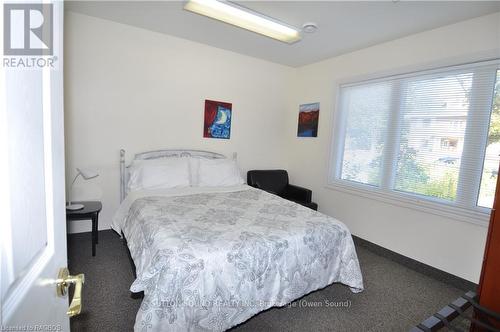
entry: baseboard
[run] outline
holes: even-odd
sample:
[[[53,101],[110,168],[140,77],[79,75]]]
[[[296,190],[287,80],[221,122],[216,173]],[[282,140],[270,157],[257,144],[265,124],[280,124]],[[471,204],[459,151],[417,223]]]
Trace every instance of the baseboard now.
[[[70,234],[75,234],[82,233],[91,232],[91,224],[90,220],[74,220],[72,221],[67,223],[67,233]],[[99,231],[109,230],[109,225],[101,224],[99,226]]]
[[[67,233],[68,236],[91,236],[92,231],[81,231],[83,232]],[[99,229],[98,232],[99,234],[108,233],[112,233],[116,235],[118,237],[120,237],[120,235],[113,230],[108,228],[109,229]]]
[[[353,235],[353,239],[356,245],[363,247],[376,254],[391,260],[417,272],[455,287],[464,291],[477,290],[478,285],[474,283],[464,279],[415,260],[385,248],[361,238]]]

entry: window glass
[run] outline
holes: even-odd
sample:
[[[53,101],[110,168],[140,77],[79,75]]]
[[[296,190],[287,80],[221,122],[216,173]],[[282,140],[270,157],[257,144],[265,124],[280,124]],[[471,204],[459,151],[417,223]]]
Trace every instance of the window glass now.
[[[387,129],[388,121],[388,114],[390,106],[391,88],[390,84],[371,84],[371,85],[349,88],[344,96],[344,102],[347,112],[344,151],[343,156],[341,178],[347,180],[378,186],[380,184],[381,168],[381,161]]]
[[[496,81],[493,99],[489,130],[488,139],[484,161],[479,195],[477,204],[478,206],[492,208],[496,186],[500,159],[500,80],[500,71],[497,71]]]
[[[401,107],[402,118],[400,132],[400,139],[396,174],[395,189],[448,200],[455,201],[469,107],[469,99],[473,76],[472,72],[410,81],[405,85],[404,98]]]

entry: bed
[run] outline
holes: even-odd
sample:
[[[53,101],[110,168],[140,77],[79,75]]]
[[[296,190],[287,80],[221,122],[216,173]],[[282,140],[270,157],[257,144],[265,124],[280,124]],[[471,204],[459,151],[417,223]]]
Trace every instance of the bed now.
[[[335,219],[269,193],[241,184],[226,186],[192,186],[131,190],[127,190],[128,169],[125,165],[125,153],[122,149],[120,161],[122,202],[112,221],[112,229],[125,236],[136,270],[136,278],[130,288],[132,292],[145,292],[136,320],[134,331],[224,331],[245,321],[257,313],[275,306],[283,306],[311,292],[335,283],[342,283],[356,293],[363,290],[363,281],[352,237],[345,225]],[[183,150],[162,150],[137,154],[133,161],[166,158],[226,159],[223,155],[205,151]]]

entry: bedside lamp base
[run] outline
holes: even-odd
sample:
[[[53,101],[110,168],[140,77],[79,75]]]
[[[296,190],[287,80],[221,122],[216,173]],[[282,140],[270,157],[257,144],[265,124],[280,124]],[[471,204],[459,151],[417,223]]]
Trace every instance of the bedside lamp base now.
[[[66,208],[68,210],[74,211],[76,210],[80,210],[84,208],[84,205],[82,204],[69,204],[71,205],[67,205]]]

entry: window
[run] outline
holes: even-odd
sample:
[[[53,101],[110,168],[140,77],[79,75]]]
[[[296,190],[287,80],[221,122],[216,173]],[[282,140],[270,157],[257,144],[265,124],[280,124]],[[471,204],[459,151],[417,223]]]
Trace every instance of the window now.
[[[453,138],[447,137],[441,139],[441,149],[443,149],[449,151],[454,151],[457,149],[458,143],[458,138]]]
[[[389,115],[391,91],[390,85],[381,83],[373,85],[356,87],[348,91],[348,108],[357,110],[347,114],[347,119],[344,155],[341,175],[342,179],[354,181],[367,184],[376,185],[380,185],[380,161],[382,157],[383,149]]]
[[[500,69],[497,74],[492,107],[491,117],[488,136],[488,140],[484,159],[483,166],[480,190],[478,201],[479,206],[491,208],[493,203],[497,180],[500,157]]]
[[[489,61],[397,76],[351,84],[341,85],[339,99],[339,115],[334,137],[334,150],[330,181],[338,185],[405,198],[411,197],[475,211],[484,211],[492,206],[500,158],[500,61]]]

